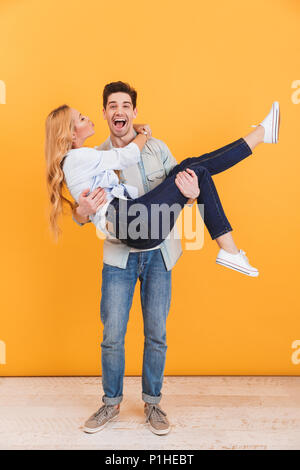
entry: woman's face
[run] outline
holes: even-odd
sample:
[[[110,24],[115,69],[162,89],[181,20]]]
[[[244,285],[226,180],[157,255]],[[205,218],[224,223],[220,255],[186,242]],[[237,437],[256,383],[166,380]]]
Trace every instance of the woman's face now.
[[[88,117],[83,115],[78,111],[77,110],[72,108],[71,113],[74,124],[74,125],[73,143],[80,146],[83,145],[84,141],[95,133],[94,128],[94,124]]]

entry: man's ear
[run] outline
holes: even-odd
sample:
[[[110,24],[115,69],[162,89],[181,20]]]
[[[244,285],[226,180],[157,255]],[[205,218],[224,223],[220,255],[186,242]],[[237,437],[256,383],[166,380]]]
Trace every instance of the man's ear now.
[[[103,117],[105,121],[106,119],[106,111],[104,107],[102,111],[103,113]]]
[[[138,111],[136,107],[133,111],[133,118],[135,119],[137,115]]]

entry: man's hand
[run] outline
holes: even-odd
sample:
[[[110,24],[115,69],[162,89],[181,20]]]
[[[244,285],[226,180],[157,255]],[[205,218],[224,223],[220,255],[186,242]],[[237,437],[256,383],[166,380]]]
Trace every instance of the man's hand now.
[[[195,199],[199,197],[200,191],[197,176],[193,170],[186,168],[186,170],[181,172],[177,173],[175,180],[175,184],[176,184],[178,188],[185,197],[189,198],[188,204],[193,203]]]
[[[138,133],[142,133],[147,132],[147,137],[150,138],[152,137],[152,131],[149,125],[147,124],[134,124],[133,126],[136,132]]]
[[[92,193],[88,194],[89,192],[89,188],[84,190],[80,195],[79,200],[79,205],[75,208],[74,212],[74,216],[77,221],[81,223],[85,223],[89,221],[88,216],[96,213],[98,209],[102,206],[107,202],[106,193],[103,188],[100,187],[95,189]]]

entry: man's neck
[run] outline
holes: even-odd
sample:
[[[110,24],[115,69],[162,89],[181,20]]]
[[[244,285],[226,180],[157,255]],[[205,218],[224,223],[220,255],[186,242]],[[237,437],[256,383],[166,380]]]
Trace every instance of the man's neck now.
[[[111,134],[110,135],[111,142],[113,147],[119,148],[120,147],[124,147],[130,143],[136,136],[137,135],[136,131],[132,128],[124,137],[116,137],[115,135]]]

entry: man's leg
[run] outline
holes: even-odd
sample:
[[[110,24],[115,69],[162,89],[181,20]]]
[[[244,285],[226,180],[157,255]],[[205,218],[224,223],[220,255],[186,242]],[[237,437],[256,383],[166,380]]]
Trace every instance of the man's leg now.
[[[100,307],[101,315],[101,319],[104,326],[103,336],[103,340],[101,344],[102,352],[102,383],[104,394],[102,401],[108,405],[117,405],[122,401],[123,395],[123,381],[125,366],[125,361],[124,340],[135,287],[138,275],[137,270],[138,253],[130,253],[129,256],[126,269],[115,267],[104,263],[102,273],[102,294]]]
[[[140,290],[144,324],[144,337],[145,335],[142,378],[142,398],[145,403],[145,412],[152,431],[157,434],[166,434],[170,429],[169,423],[164,413],[158,405],[162,396],[161,392],[163,381],[167,347],[166,340],[166,322],[169,311],[171,299],[171,271],[167,271],[162,257],[161,250],[157,249],[149,252],[140,253],[142,261],[139,276],[141,284]]]
[[[129,255],[126,270],[103,263],[102,275],[101,319],[104,325],[103,340],[101,344],[102,350],[102,384],[104,392],[102,400],[105,404],[89,418],[85,423],[83,430],[88,433],[94,433],[99,431],[118,416],[119,412],[119,405],[123,397],[123,381],[125,364],[124,355],[124,340],[135,286],[137,279],[137,256],[135,252]]]

